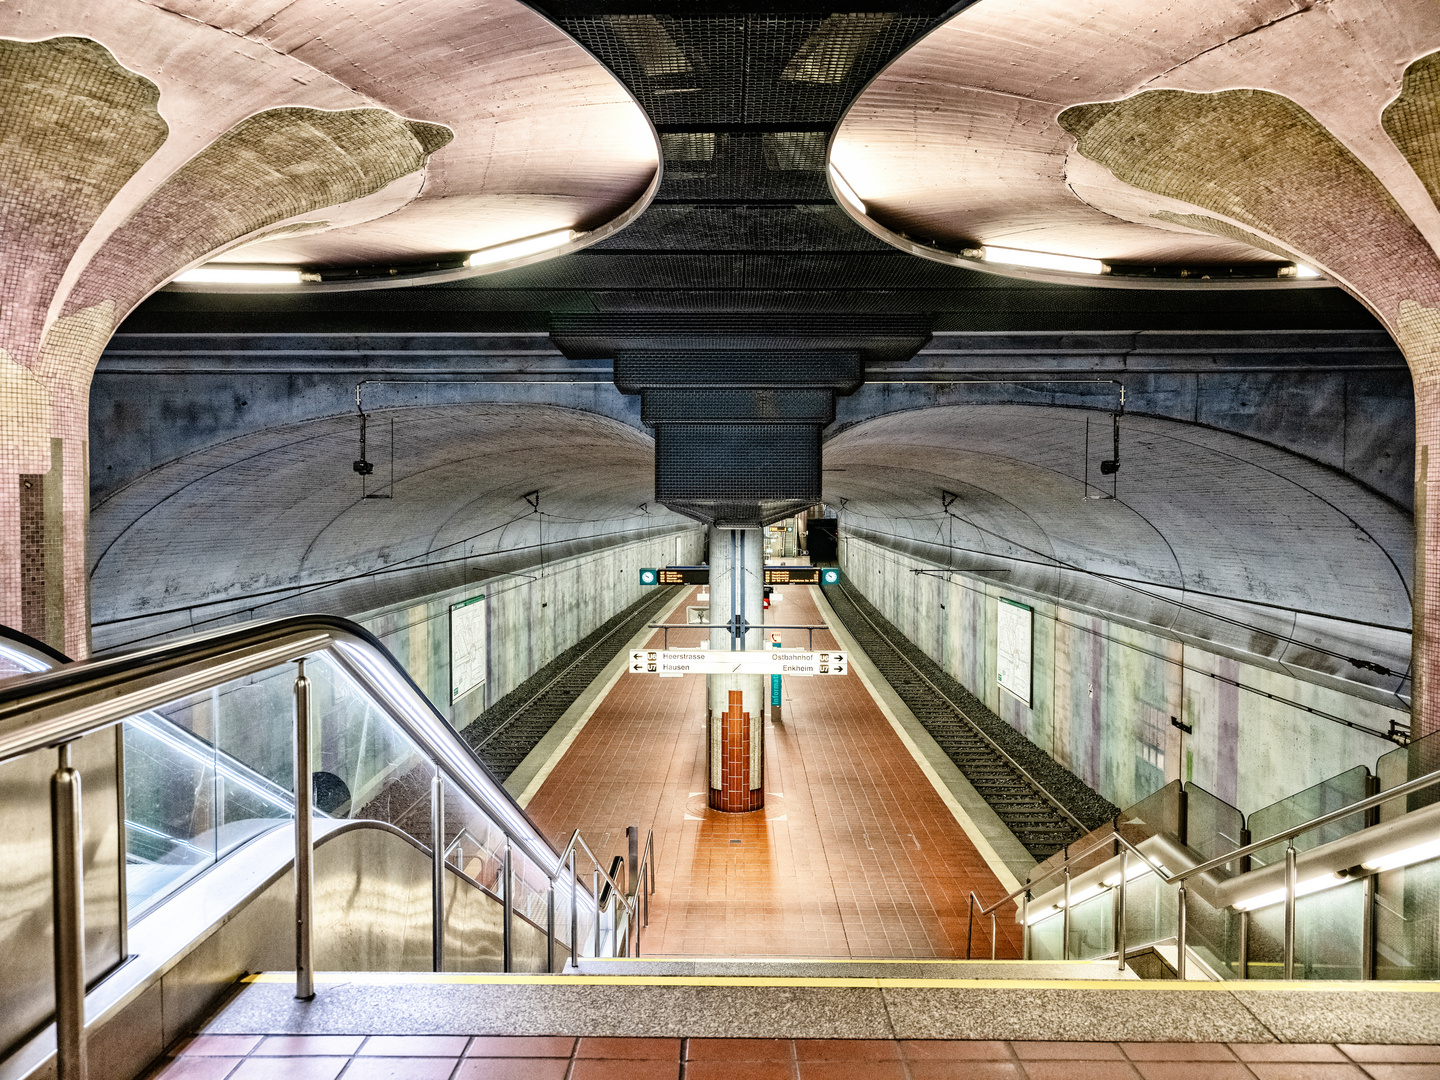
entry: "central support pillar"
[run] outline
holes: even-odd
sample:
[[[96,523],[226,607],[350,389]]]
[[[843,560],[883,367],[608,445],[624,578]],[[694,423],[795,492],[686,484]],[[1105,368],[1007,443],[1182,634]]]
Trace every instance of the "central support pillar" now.
[[[708,806],[722,812],[747,812],[764,806],[764,704],[768,683],[765,675],[707,675],[707,722]],[[710,564],[710,623],[727,625],[710,631],[710,650],[763,649],[763,546],[761,529],[731,529],[709,528]],[[748,633],[739,632],[748,623]]]

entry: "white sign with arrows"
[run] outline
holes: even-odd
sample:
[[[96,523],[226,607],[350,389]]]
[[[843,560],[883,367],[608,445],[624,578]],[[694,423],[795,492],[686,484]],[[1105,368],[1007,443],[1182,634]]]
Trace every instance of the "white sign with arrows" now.
[[[661,649],[631,650],[630,671],[634,673],[653,673],[663,675],[704,674],[739,674],[812,676],[819,674],[845,675],[848,670],[847,655],[842,651],[810,651],[788,650],[740,651]]]

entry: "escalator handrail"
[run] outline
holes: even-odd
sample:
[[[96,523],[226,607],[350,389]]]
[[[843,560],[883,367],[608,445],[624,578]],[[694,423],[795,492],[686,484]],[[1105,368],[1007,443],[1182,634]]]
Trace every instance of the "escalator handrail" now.
[[[553,845],[509,792],[492,776],[376,636],[350,620],[331,615],[307,614],[229,628],[136,650],[101,655],[41,673],[15,677],[0,684],[0,763],[48,747],[57,747],[183,697],[320,652],[327,653],[357,681],[458,789],[494,820],[516,846],[553,880],[560,871],[560,858]]]

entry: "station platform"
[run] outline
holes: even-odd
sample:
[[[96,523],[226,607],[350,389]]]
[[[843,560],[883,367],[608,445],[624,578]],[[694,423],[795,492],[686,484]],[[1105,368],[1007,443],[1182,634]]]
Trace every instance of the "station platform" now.
[[[527,805],[528,813],[561,845],[577,827],[608,851],[624,850],[626,826],[654,831],[658,886],[642,941],[645,955],[964,957],[966,948],[968,897],[987,904],[1007,893],[994,865],[973,844],[955,806],[948,805],[853,667],[843,676],[787,677],[780,722],[766,724],[766,807],[750,814],[726,814],[707,809],[704,742],[705,678],[624,673],[578,732]],[[782,625],[826,623],[809,585],[776,589],[768,619]],[[1001,920],[996,956],[1019,958],[1020,933],[1012,918]],[[705,631],[670,631],[670,647],[700,645]],[[785,647],[808,647],[807,631],[782,631]],[[840,647],[834,634],[816,631],[815,647]],[[988,918],[975,939],[989,956]],[[659,648],[661,631],[649,643]]]

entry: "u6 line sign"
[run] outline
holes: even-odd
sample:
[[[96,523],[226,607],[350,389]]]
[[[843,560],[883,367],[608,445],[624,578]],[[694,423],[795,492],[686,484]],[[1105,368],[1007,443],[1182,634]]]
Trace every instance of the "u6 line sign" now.
[[[845,675],[848,670],[847,655],[842,651],[812,651],[782,650],[762,651],[660,650],[647,649],[630,651],[630,671],[636,673],[653,673],[663,675],[704,674],[743,674],[811,676],[819,674]]]

